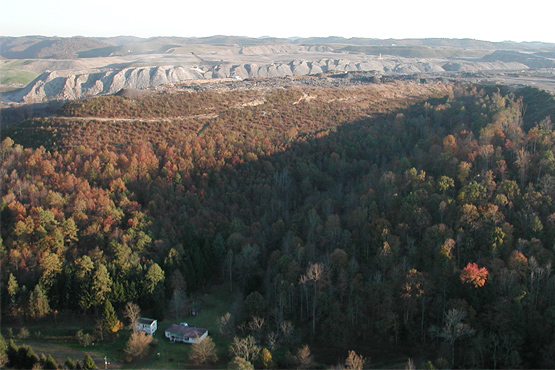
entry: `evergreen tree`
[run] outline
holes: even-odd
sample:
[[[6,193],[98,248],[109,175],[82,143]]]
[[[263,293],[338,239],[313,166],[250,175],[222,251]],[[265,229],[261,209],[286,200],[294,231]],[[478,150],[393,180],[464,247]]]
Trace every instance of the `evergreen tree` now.
[[[110,275],[105,265],[100,263],[94,273],[91,287],[92,301],[92,305],[96,306],[102,304],[105,300],[108,293],[111,292],[112,282]]]
[[[104,305],[103,318],[103,327],[105,331],[110,333],[114,333],[118,331],[122,328],[123,324],[119,321],[115,311],[110,301],[106,300]]]
[[[38,284],[34,288],[29,297],[28,315],[32,318],[39,319],[44,317],[51,312],[48,298],[43,288]]]
[[[27,369],[32,369],[36,364],[40,362],[40,359],[29,345],[23,345],[18,348],[17,355],[18,364],[14,367],[18,368]]]
[[[158,264],[154,263],[150,265],[145,276],[145,280],[144,285],[146,293],[152,294],[158,285],[160,283],[164,281],[164,272]]]
[[[7,344],[3,336],[0,333],[0,368],[4,367],[4,365],[8,362],[7,351]]]
[[[53,370],[58,369],[58,365],[52,356],[49,354],[46,358],[42,364],[43,368],[44,369],[48,369]]]
[[[16,367],[17,364],[19,364],[18,355],[18,347],[13,340],[14,339],[10,339],[7,346],[6,351],[7,359],[7,363],[8,367]]]
[[[64,368],[67,369],[71,370],[76,369],[76,362],[72,359],[69,357],[67,357],[64,363]]]
[[[89,354],[87,354],[84,359],[83,362],[83,369],[89,370],[98,368],[96,365],[96,364],[92,358]]]
[[[15,298],[18,292],[19,292],[19,288],[17,280],[14,275],[10,273],[7,286],[8,293],[13,304],[14,302],[15,304]]]
[[[6,353],[7,348],[7,344],[5,340],[5,339],[1,333],[0,334],[0,353]]]

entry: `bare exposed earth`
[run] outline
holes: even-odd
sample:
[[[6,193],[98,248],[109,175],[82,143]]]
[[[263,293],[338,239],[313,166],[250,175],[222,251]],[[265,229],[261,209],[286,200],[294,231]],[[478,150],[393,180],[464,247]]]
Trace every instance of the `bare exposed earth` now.
[[[441,77],[493,83],[521,84],[534,86],[555,92],[555,59],[526,52],[494,53],[482,58],[465,59],[459,58],[409,58],[387,55],[371,55],[360,52],[339,51],[329,46],[319,45],[270,44],[245,46],[187,45],[165,48],[163,53],[148,51],[143,54],[129,46],[129,51],[123,46],[109,56],[68,59],[30,59],[16,67],[22,70],[41,74],[28,85],[3,96],[4,103],[26,104],[57,100],[70,100],[105,94],[114,94],[123,89],[144,89],[190,81],[225,79],[240,80],[258,78],[269,78],[349,72],[368,72],[378,76],[388,76],[417,75],[422,78]],[[3,59],[2,66],[12,68],[13,62]]]
[[[493,81],[500,84],[511,85],[523,85],[535,87],[540,89],[549,91],[555,94],[555,71],[550,74],[546,73],[534,73],[515,75],[497,75],[485,80]]]

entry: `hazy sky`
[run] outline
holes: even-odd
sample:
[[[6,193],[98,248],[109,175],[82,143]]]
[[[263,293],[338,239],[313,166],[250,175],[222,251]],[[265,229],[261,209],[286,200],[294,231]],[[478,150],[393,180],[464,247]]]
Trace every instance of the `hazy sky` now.
[[[468,38],[493,41],[536,41],[555,42],[555,0],[465,0],[456,2],[447,0],[322,0],[318,1],[306,0],[201,0],[197,1],[181,0],[134,1],[120,0],[0,0],[0,36],[40,35],[51,36],[107,36],[130,35],[143,37],[160,36],[172,36],[197,37],[217,35],[294,37],[327,36],[382,38],[423,38],[427,37]]]

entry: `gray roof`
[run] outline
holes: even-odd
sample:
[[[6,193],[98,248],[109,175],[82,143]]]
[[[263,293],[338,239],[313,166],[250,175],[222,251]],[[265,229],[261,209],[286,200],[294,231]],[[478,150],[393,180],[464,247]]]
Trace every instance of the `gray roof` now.
[[[139,318],[138,321],[138,323],[143,324],[151,325],[152,323],[156,321],[155,319],[143,318]]]
[[[199,337],[201,336],[208,331],[207,329],[195,327],[193,326],[185,326],[173,324],[169,327],[165,330],[165,331],[178,336],[193,338],[198,336]]]

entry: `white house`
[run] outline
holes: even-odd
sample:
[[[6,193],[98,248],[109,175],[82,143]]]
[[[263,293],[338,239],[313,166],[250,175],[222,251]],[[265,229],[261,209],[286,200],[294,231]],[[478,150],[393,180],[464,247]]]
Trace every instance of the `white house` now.
[[[165,330],[165,336],[172,342],[176,342],[176,341],[188,343],[201,343],[208,334],[208,330],[203,328],[199,328],[194,326],[189,326],[185,323],[179,324],[181,325],[173,324]]]
[[[135,326],[135,330],[138,331],[143,331],[147,333],[147,334],[154,335],[157,329],[157,320],[153,319],[145,318],[139,318]]]

